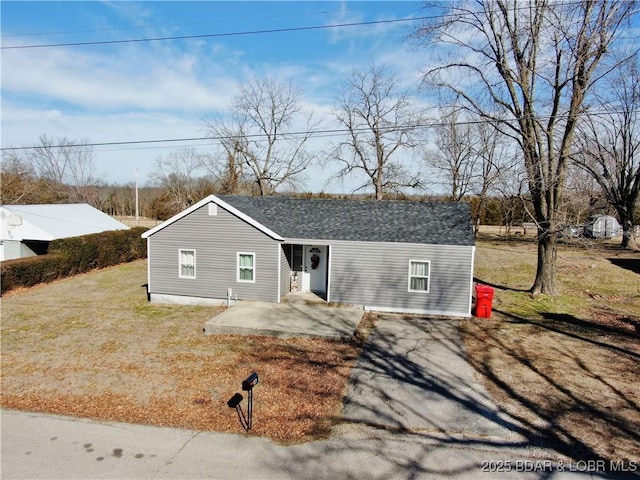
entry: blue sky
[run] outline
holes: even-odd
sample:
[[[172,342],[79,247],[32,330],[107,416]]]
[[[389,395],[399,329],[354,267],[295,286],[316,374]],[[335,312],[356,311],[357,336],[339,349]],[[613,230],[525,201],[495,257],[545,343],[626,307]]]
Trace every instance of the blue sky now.
[[[408,85],[416,83],[425,64],[424,51],[417,51],[407,38],[418,22],[397,23],[264,34],[234,35],[183,40],[2,50],[2,147],[16,147],[36,144],[40,135],[96,142],[109,142],[204,137],[203,119],[228,110],[240,84],[255,76],[268,76],[291,81],[300,89],[305,106],[321,117],[326,116],[345,74],[355,67],[367,67],[370,63],[385,64]],[[233,33],[412,18],[426,15],[422,2],[269,2],[1,2],[2,46],[51,44]],[[144,184],[157,158],[178,147],[174,145],[94,148],[98,169],[106,182],[132,182],[136,168]],[[349,191],[349,185],[326,187],[327,170],[315,169],[307,177],[305,190]],[[205,150],[213,147],[196,143],[179,144]]]

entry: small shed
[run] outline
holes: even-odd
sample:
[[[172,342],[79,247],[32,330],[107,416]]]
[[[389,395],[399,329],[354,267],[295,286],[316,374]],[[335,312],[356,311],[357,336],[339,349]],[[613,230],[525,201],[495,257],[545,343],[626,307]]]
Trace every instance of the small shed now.
[[[7,260],[43,254],[47,253],[49,244],[52,240],[79,236],[113,230],[125,230],[130,228],[97,209],[87,204],[42,204],[38,205],[0,205],[0,260]]]
[[[592,238],[601,238],[608,239],[620,235],[621,227],[616,219],[609,215],[596,215],[591,217],[584,227],[584,236]]]
[[[467,317],[471,315],[471,303],[475,246],[469,205],[465,203],[446,203],[346,200],[310,198],[219,196],[212,195],[141,235],[148,241],[148,293],[151,301],[185,303],[223,303],[228,298],[279,303],[284,295],[292,291],[311,291],[330,302],[361,306],[368,310]]]

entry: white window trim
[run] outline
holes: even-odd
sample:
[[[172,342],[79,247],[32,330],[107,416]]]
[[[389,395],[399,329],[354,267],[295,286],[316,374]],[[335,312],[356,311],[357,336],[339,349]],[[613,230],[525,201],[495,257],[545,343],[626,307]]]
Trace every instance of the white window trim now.
[[[421,293],[426,294],[430,292],[431,268],[431,260],[414,259],[410,259],[408,266],[408,292],[417,293]],[[427,290],[417,290],[411,288],[411,278],[425,278],[424,276],[414,275],[411,274],[411,267],[412,263],[426,263],[428,266],[428,276],[426,276],[427,280]]]
[[[197,263],[196,258],[196,249],[179,249],[178,256],[178,270],[179,278],[188,279],[196,279],[196,267]],[[187,276],[182,274],[182,252],[193,252],[193,264],[194,272],[193,276]]]
[[[253,252],[237,252],[237,266],[236,270],[237,274],[237,282],[242,283],[256,283],[256,254]],[[251,255],[253,258],[253,273],[252,280],[244,280],[240,278],[240,259],[241,255]]]

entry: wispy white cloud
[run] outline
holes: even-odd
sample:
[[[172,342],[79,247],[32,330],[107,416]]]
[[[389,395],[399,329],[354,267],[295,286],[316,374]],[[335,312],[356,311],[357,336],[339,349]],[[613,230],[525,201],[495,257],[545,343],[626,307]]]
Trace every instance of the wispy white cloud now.
[[[203,111],[222,108],[228,105],[229,90],[233,90],[234,83],[209,66],[202,67],[200,59],[188,53],[170,57],[158,58],[147,50],[131,49],[126,53],[119,56],[82,53],[77,50],[57,48],[53,49],[32,50],[28,56],[12,51],[4,55],[2,85],[4,94],[32,95],[35,99],[47,98],[49,102],[61,102],[83,109],[99,108],[108,110],[133,108],[140,109],[181,110]],[[204,71],[206,79],[200,76]]]

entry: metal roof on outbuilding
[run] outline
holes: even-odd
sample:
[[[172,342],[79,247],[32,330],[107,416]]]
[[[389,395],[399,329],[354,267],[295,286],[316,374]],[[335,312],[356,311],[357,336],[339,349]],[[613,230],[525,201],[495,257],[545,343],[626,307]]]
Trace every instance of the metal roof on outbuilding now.
[[[1,234],[3,240],[37,240],[48,241],[61,238],[66,238],[108,231],[129,229],[129,227],[97,209],[87,204],[44,204],[40,205],[0,205],[2,225]]]

